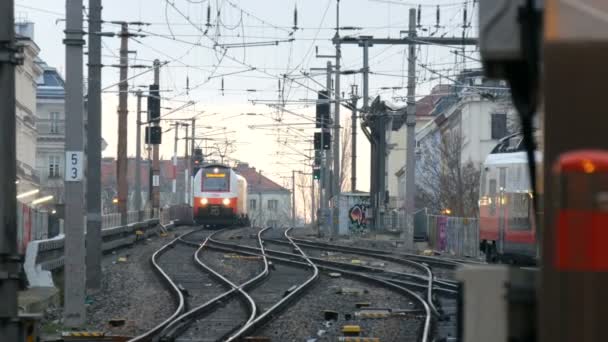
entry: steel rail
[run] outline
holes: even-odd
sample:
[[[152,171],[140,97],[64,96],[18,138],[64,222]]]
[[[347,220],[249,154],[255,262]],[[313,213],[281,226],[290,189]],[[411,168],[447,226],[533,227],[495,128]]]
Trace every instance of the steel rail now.
[[[337,251],[348,252],[377,258],[414,267],[419,269],[426,273],[428,284],[426,294],[428,304],[431,308],[432,312],[438,317],[442,316],[439,312],[433,301],[433,289],[434,275],[430,268],[425,264],[415,261],[400,258],[385,254],[372,253],[367,251],[360,250],[355,252],[350,248],[344,248],[341,246],[319,246],[305,242],[299,242],[299,244],[305,247]],[[297,241],[303,241],[298,239],[293,239]]]
[[[269,274],[269,267],[267,259],[262,251],[264,265],[264,269],[259,273],[241,285],[237,285],[204,263],[199,257],[199,255],[215,234],[218,234],[224,230],[220,230],[211,234],[200,244],[185,240],[181,242],[198,247],[194,254],[195,261],[204,269],[223,282],[231,287],[231,289],[211,299],[205,303],[183,314],[168,325],[165,329],[167,332],[163,333],[163,337],[171,339],[176,337],[184,331],[187,327],[195,322],[197,318],[207,312],[210,312],[216,305],[238,293],[249,303],[250,313],[248,320],[241,326],[234,329],[242,328],[254,320],[257,314],[257,307],[253,299],[244,289],[258,282]],[[258,238],[261,247],[262,245],[260,234],[268,228],[258,231]],[[220,338],[222,340],[228,335],[232,334],[232,330]]]
[[[368,266],[351,264],[337,261],[326,260],[320,258],[308,257],[317,264],[323,264],[335,267],[338,269],[350,269],[361,272],[376,274],[376,277],[402,285],[426,289],[428,285],[427,277],[422,275],[394,271],[390,271],[380,268]],[[458,286],[449,282],[435,280],[433,288],[437,291],[452,295],[457,294],[457,290]],[[266,255],[277,255],[289,258],[296,258],[301,259],[300,255],[265,248]],[[244,250],[257,251],[259,250],[254,247],[243,245],[235,245]],[[400,277],[410,279],[410,281],[406,281],[401,279],[395,279]],[[233,244],[221,243],[229,246]],[[266,244],[270,241],[264,240]]]
[[[162,322],[146,332],[135,337],[129,340],[129,342],[149,341],[163,329],[167,325],[177,317],[184,311],[185,303],[184,297],[176,284],[160,266],[157,261],[158,257],[164,253],[169,248],[175,244],[183,237],[179,236],[156,251],[151,258],[151,262],[154,268],[162,277],[167,286],[168,285],[173,296],[177,298],[177,309],[172,315]],[[185,234],[186,236],[196,232],[199,230],[194,230]]]
[[[309,257],[316,262],[323,263],[332,263],[346,267],[357,268],[362,269],[366,269],[370,272],[374,272],[391,274],[395,275],[414,279],[427,282],[429,276],[422,275],[420,274],[406,273],[394,271],[388,271],[380,268],[368,266],[361,265],[357,265],[327,260],[321,258]],[[457,282],[451,280],[445,279],[439,279],[434,276],[434,283],[446,287],[457,289],[458,287]],[[279,240],[272,240],[266,239],[264,243],[284,244],[288,244],[288,242]],[[289,255],[291,254],[289,253],[275,250],[267,249],[268,253],[273,253]],[[355,252],[348,252],[354,254],[360,254]],[[379,257],[384,259],[384,255]]]
[[[308,267],[312,267],[313,271],[313,275],[291,292],[261,314],[254,320],[240,330],[238,334],[233,335],[228,341],[234,341],[241,338],[246,334],[254,330],[265,323],[271,318],[271,315],[285,308],[290,302],[303,294],[304,290],[308,288],[313,282],[319,278],[319,271],[317,267],[308,257],[304,251],[302,251],[294,242],[294,247],[297,248],[308,265]],[[286,232],[290,230],[287,228]]]
[[[317,241],[295,238],[293,239],[299,243],[313,244],[319,246],[338,247],[348,249],[354,252],[358,251],[365,252],[369,252],[379,254],[393,255],[431,264],[440,267],[455,269],[466,264],[466,262],[454,259],[439,258],[431,256],[424,256],[408,253],[400,253],[370,248],[366,248],[331,244]]]
[[[425,313],[425,319],[420,342],[428,342],[429,338],[431,324],[432,312],[431,308],[425,299],[414,292],[402,286],[398,283],[394,283],[388,280],[368,275],[357,272],[345,270],[341,268],[323,265],[317,265],[318,268],[333,272],[339,272],[343,274],[364,279],[371,282],[380,283],[397,291],[419,302],[424,309]],[[259,252],[257,248],[253,247],[221,242],[214,246],[212,242],[209,248],[222,251],[235,252],[251,256],[259,255]],[[273,256],[267,256],[271,259],[280,262],[304,266],[308,266],[309,264],[305,262],[292,260],[288,258]],[[298,256],[295,254],[290,254],[293,256]],[[289,253],[280,252],[280,253],[289,254]],[[270,252],[270,250],[265,251]]]

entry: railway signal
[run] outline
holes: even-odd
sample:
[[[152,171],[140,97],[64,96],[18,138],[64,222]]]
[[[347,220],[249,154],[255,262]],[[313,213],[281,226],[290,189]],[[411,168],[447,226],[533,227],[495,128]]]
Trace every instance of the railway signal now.
[[[328,128],[329,123],[330,119],[330,104],[328,98],[328,91],[318,91],[318,100],[316,104],[316,128]]]
[[[331,145],[331,134],[328,132],[318,132],[314,133],[314,146],[315,150],[329,150]]]
[[[319,180],[321,177],[321,172],[320,168],[313,168],[313,180]]]

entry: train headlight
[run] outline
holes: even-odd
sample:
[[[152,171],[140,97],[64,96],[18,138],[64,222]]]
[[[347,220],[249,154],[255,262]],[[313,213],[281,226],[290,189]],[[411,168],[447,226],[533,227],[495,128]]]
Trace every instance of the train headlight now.
[[[225,206],[228,206],[230,203],[230,199],[226,198],[224,198],[223,201],[222,201]]]
[[[208,204],[208,199],[206,198],[202,198],[200,201],[201,205],[205,205]]]

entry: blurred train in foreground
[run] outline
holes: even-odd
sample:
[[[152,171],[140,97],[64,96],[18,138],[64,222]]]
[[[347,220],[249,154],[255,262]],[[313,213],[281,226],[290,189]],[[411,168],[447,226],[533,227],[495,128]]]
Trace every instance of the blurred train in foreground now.
[[[487,262],[505,261],[530,264],[535,263],[537,254],[536,239],[536,227],[533,208],[533,196],[529,178],[528,161],[521,135],[517,134],[503,138],[487,157],[482,168],[480,186],[479,211],[479,226],[480,250],[485,253]],[[541,161],[541,154],[536,152],[537,166]]]
[[[209,164],[201,167],[195,174],[193,184],[193,217],[196,223],[204,225],[220,227],[233,225],[244,226],[248,225],[249,221],[247,213],[247,182],[245,178],[238,174],[231,168],[225,165],[217,164]]]

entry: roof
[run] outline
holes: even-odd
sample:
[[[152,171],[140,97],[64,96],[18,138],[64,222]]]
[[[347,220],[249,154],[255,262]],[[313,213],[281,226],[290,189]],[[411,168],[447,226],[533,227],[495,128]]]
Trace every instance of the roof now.
[[[239,163],[235,169],[235,171],[245,178],[248,184],[248,192],[289,192],[289,190],[281,186],[267,177],[261,174],[261,172],[257,171],[255,167],[251,167],[246,163]]]
[[[49,66],[42,60],[37,60],[36,62],[43,70],[42,74],[37,81],[37,98],[42,99],[65,99],[65,83],[64,81],[57,71],[57,69]]]
[[[438,84],[431,90],[430,94],[423,97],[416,102],[416,116],[425,116],[432,115],[433,110],[439,101],[444,97],[448,96],[452,91],[451,85],[443,84]]]

